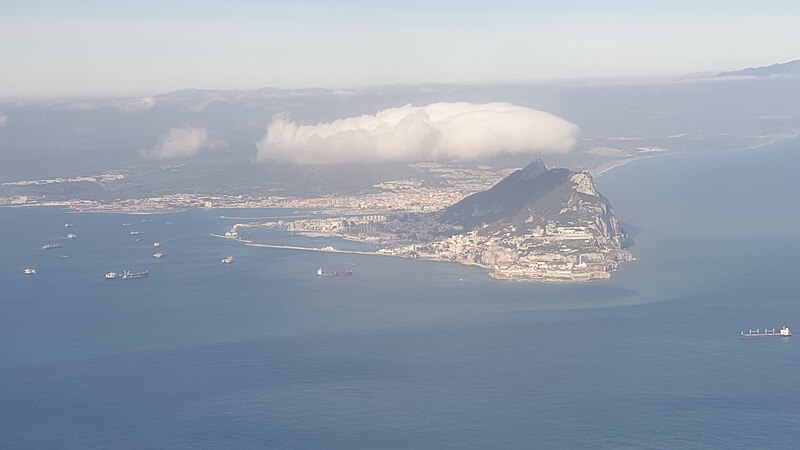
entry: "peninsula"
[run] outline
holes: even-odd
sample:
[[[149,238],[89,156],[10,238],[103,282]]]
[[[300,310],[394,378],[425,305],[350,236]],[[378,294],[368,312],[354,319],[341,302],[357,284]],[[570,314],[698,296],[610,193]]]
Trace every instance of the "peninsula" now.
[[[628,239],[613,213],[610,202],[597,191],[589,173],[558,169],[547,169],[541,160],[536,160],[523,169],[515,171],[489,189],[471,195],[439,211],[427,213],[404,213],[392,215],[369,215],[266,222],[257,226],[280,227],[295,233],[335,236],[350,240],[371,242],[381,247],[375,254],[442,261],[451,261],[484,267],[493,278],[527,281],[584,281],[607,278],[623,262],[634,259],[626,247]],[[254,225],[237,224],[225,235],[237,238],[237,229]]]

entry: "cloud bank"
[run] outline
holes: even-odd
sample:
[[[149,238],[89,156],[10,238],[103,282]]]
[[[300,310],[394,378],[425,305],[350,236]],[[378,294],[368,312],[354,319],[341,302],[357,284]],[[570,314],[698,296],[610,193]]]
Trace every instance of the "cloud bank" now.
[[[207,128],[171,128],[161,139],[157,145],[151,150],[142,152],[143,156],[148,158],[165,159],[188,157],[192,156],[202,149],[211,147],[211,141],[209,140]]]
[[[549,152],[567,152],[574,146],[578,130],[577,126],[552,114],[506,103],[475,104],[461,102],[457,103],[438,103],[420,107],[410,105],[383,110],[373,115],[366,115],[311,125],[299,125],[284,116],[276,116],[269,125],[266,134],[257,144],[259,160],[273,160],[290,161],[301,164],[323,164],[376,161],[425,161],[447,159],[474,160],[501,154],[525,154]]]
[[[5,125],[7,121],[7,116],[3,114],[0,114],[0,127],[6,126]]]

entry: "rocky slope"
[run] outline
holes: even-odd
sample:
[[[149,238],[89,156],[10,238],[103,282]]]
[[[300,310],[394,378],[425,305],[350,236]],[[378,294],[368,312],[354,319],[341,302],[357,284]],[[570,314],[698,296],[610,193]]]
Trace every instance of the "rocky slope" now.
[[[415,244],[394,248],[393,253],[411,257],[455,261],[483,266],[496,278],[551,281],[578,281],[609,277],[611,271],[616,270],[621,262],[633,259],[630,253],[623,248],[627,236],[614,215],[610,202],[598,192],[589,173],[558,169],[547,169],[540,159],[510,175],[488,190],[474,194],[436,214],[405,221],[395,229]]]

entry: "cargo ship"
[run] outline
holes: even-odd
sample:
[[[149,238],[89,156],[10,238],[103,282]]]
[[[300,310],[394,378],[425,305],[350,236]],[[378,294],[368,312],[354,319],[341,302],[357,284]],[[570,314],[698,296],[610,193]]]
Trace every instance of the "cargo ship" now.
[[[780,330],[772,329],[764,329],[763,331],[759,329],[753,330],[744,331],[740,332],[740,337],[789,337],[792,335],[791,331],[788,327],[784,326]]]
[[[48,250],[52,249],[61,248],[62,246],[61,244],[57,243],[46,243],[42,245],[42,249],[44,250]]]
[[[318,267],[316,270],[316,276],[352,276],[353,272],[350,270],[336,270],[326,269],[322,267]]]
[[[109,272],[105,274],[105,278],[108,280],[127,279],[131,279],[148,277],[149,275],[148,271],[140,272],[136,272],[124,271],[120,273],[118,272]]]

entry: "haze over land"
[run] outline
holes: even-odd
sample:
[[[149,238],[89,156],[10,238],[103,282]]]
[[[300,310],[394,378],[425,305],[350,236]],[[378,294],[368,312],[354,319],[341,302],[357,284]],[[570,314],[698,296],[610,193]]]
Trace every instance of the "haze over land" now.
[[[520,142],[525,154],[513,156],[513,143],[485,139],[463,159],[499,167],[521,167],[540,154],[548,164],[583,169],[658,151],[699,151],[750,147],[797,134],[800,125],[800,77],[787,76],[626,82],[572,82],[527,84],[386,86],[342,91],[321,89],[228,91],[185,90],[145,97],[1,103],[2,125],[0,129],[0,182],[85,175],[115,169],[134,169],[152,174],[137,183],[153,187],[158,193],[185,189],[189,186],[247,186],[249,190],[265,183],[288,181],[290,190],[302,193],[292,183],[312,175],[322,180],[325,192],[347,191],[385,179],[381,171],[407,171],[403,162],[459,159],[457,155],[441,149],[467,151],[465,147],[442,140],[436,125],[421,119],[429,105],[466,103],[477,105],[501,102],[526,114],[541,110],[562,129],[547,128],[561,141]],[[335,141],[347,149],[347,153],[323,152],[314,160],[309,153],[302,157],[306,166],[292,166],[272,159],[293,159],[312,148],[299,140],[302,133],[352,124],[365,118],[373,128],[361,145],[352,145],[357,134],[329,134],[324,145]],[[377,144],[385,152],[399,135],[397,126],[376,138],[380,117],[410,113],[424,129],[412,146],[402,147],[404,161],[383,163],[366,148]],[[268,140],[283,146],[282,158],[270,158]],[[346,168],[369,162],[375,175]],[[345,173],[356,177],[340,183]]]
[[[289,3],[243,1],[224,6],[215,2],[121,3],[11,0],[0,5],[1,58],[11,70],[0,71],[0,182],[86,175],[107,170],[132,169],[148,175],[134,182],[152,193],[210,185],[258,189],[264,180],[279,181],[298,194],[307,179],[353,179],[343,184],[324,181],[322,191],[349,191],[383,178],[332,163],[370,164],[371,171],[406,171],[399,163],[454,159],[505,167],[521,167],[540,154],[552,165],[591,169],[654,150],[674,151],[748,147],[796,133],[799,84],[795,77],[731,77],[712,79],[714,74],[796,60],[795,42],[800,41],[800,30],[792,20],[800,13],[800,4],[784,0],[683,3],[659,6],[626,1],[601,4],[584,0],[547,4],[511,1],[496,9],[477,2],[411,2],[401,6],[348,0],[334,3],[313,0]],[[501,104],[527,112],[540,111],[567,128],[547,126],[549,137],[539,131],[508,141],[521,122],[480,117],[480,139],[466,138],[465,123],[434,119],[430,110],[436,104]],[[684,74],[699,72],[712,75],[684,80]],[[307,167],[297,168],[287,162],[302,162]]]

